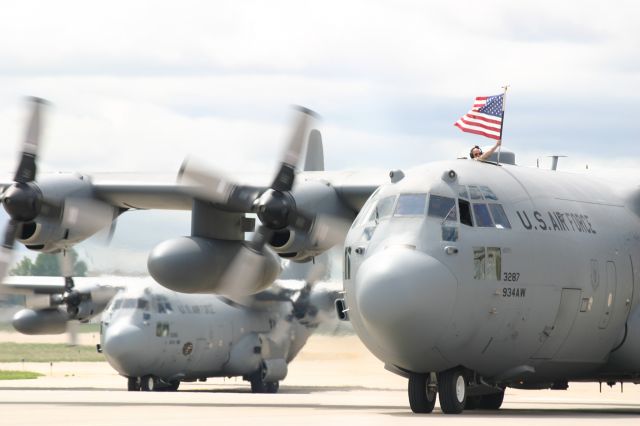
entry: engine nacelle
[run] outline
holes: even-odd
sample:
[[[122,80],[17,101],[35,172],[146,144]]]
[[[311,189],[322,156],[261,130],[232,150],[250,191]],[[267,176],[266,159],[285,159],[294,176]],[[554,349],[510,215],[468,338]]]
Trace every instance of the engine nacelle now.
[[[18,332],[30,335],[53,334],[60,334],[66,332],[67,322],[69,318],[67,313],[60,309],[54,308],[52,309],[42,309],[38,310],[26,309],[22,309],[15,314],[12,320],[12,325]]]
[[[119,212],[117,208],[98,200],[94,197],[91,182],[85,176],[68,174],[44,178],[37,186],[44,197],[41,211],[34,221],[24,224],[17,239],[30,249],[45,252],[54,252],[84,240],[111,224]]]
[[[311,234],[286,229],[276,232],[268,243],[281,257],[298,262],[304,262],[324,252],[343,240],[354,217],[354,212],[350,210],[344,205],[333,187],[323,181],[303,181],[298,184],[292,192],[297,208],[303,211],[315,214],[318,220]]]
[[[265,254],[258,269],[250,274],[252,278],[251,282],[233,282],[236,277],[239,281],[241,277],[227,273],[230,265],[241,266],[234,262],[236,256],[248,252],[242,241],[232,241],[194,237],[180,237],[165,241],[156,246],[151,252],[148,259],[148,269],[153,278],[162,285],[174,291],[186,293],[211,293],[238,296],[254,294],[264,289],[273,283],[280,272],[280,262],[277,256],[269,250],[265,250]]]

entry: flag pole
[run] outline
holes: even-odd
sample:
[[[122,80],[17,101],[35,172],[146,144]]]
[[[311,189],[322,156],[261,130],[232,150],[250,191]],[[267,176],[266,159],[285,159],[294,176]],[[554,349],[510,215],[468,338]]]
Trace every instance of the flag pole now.
[[[502,142],[502,136],[504,125],[504,115],[506,103],[506,100],[507,90],[509,86],[508,84],[502,87],[504,90],[502,104],[502,110],[501,123],[499,139],[501,143],[499,147],[497,158],[497,163],[499,166],[500,162],[500,158]]]

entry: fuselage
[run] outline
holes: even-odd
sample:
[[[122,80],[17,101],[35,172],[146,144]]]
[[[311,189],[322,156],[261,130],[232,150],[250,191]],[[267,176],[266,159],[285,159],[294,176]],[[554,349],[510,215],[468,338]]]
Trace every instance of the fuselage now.
[[[292,302],[287,300],[254,302],[244,305],[219,296],[176,293],[154,284],[140,288],[128,288],[114,298],[102,318],[101,347],[109,363],[124,377],[155,376],[167,382],[226,376],[244,376],[256,372],[265,361],[275,361],[285,368],[280,374],[286,375],[286,364],[292,360],[302,347],[313,330],[313,325],[303,323],[292,315]]]
[[[640,361],[628,361],[638,345],[640,322],[626,324],[638,305],[640,256],[640,223],[633,209],[634,192],[582,175],[465,160],[434,163],[407,171],[404,180],[381,186],[364,206],[348,234],[345,245],[345,299],[352,325],[367,347],[395,373],[443,371],[460,365],[498,383],[538,383],[559,380],[595,380],[605,377],[629,378],[640,373]]]

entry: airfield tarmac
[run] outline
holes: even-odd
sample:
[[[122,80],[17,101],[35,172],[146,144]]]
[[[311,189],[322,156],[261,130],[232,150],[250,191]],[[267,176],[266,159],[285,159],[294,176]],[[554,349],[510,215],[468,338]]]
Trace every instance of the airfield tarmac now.
[[[600,394],[598,384],[570,384],[569,391],[525,391],[508,389],[502,409],[498,411],[467,411],[460,415],[443,415],[437,404],[433,413],[426,415],[413,415],[408,407],[406,380],[385,371],[381,363],[368,352],[355,336],[330,336],[318,335],[312,337],[303,351],[289,367],[288,377],[282,383],[278,394],[251,394],[248,384],[238,379],[210,379],[206,382],[182,383],[179,392],[127,392],[125,379],[117,375],[106,362],[82,363],[0,363],[0,369],[9,369],[38,371],[46,376],[33,380],[0,381],[0,426],[25,425],[142,425],[232,424],[289,425],[368,424],[502,424],[609,424],[637,424],[640,419],[640,385],[626,384],[622,394],[619,385],[612,388],[604,385]],[[14,333],[0,333],[0,341],[64,341],[64,335],[53,340],[49,337],[27,337]],[[80,343],[95,344],[98,336],[92,334],[82,334]]]

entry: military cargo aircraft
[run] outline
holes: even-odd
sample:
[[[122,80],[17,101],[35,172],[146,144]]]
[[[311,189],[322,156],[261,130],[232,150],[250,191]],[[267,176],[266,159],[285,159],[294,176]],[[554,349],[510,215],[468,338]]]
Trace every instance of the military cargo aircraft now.
[[[466,408],[500,408],[506,387],[565,389],[570,381],[637,382],[640,375],[640,277],[639,192],[633,178],[608,182],[591,176],[518,167],[514,161],[484,162],[461,160],[438,162],[404,171],[380,172],[351,172],[297,171],[297,165],[307,138],[321,140],[318,131],[309,131],[314,114],[303,108],[276,175],[270,184],[237,182],[191,161],[184,162],[177,183],[119,181],[93,176],[71,175],[34,179],[40,103],[36,102],[19,167],[1,198],[10,218],[3,243],[4,265],[16,239],[34,250],[54,251],[73,244],[112,224],[113,218],[127,210],[141,208],[192,209],[192,235],[162,242],[150,253],[148,271],[163,286],[185,293],[206,292],[223,294],[232,299],[258,293],[272,283],[279,272],[278,256],[304,262],[346,239],[344,257],[344,298],[337,304],[340,313],[348,317],[365,345],[393,372],[408,378],[409,405],[414,412],[431,412],[438,394],[443,413],[459,413]],[[248,213],[256,214],[261,224],[248,242],[243,233],[255,229]],[[350,223],[348,234],[341,225]]]
[[[313,286],[313,281],[279,280],[267,290],[246,298],[240,304],[222,296],[177,293],[159,286],[149,278],[143,284],[130,285],[116,295],[102,316],[100,350],[114,369],[128,379],[128,390],[157,391],[177,390],[181,381],[203,381],[210,377],[227,377],[240,376],[250,382],[253,393],[276,393],[279,388],[279,382],[287,376],[287,364],[292,361],[321,322],[335,317],[334,302],[339,292],[322,285]]]

